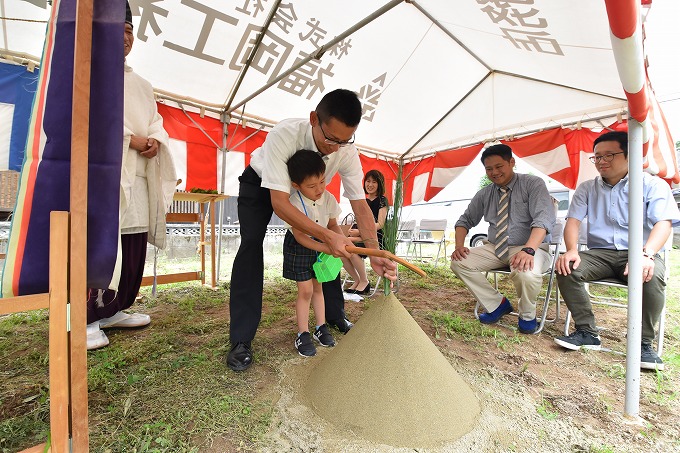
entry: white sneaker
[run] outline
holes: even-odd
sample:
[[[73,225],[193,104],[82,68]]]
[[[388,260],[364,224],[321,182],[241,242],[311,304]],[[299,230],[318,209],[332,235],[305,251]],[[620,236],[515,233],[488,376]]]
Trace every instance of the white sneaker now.
[[[108,337],[105,334],[100,328],[99,321],[96,321],[88,325],[86,330],[87,334],[87,350],[92,350],[101,348],[107,346],[109,343]]]
[[[132,328],[145,326],[151,323],[150,316],[145,314],[135,313],[127,313],[120,311],[111,317],[99,320],[99,326],[101,329],[110,328]]]

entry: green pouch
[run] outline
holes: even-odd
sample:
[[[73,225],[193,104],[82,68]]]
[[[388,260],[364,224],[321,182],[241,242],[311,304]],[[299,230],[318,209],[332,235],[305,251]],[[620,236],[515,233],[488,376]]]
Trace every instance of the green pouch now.
[[[341,259],[324,253],[319,253],[317,260],[313,265],[313,269],[317,280],[322,283],[332,281],[336,279],[343,265]]]

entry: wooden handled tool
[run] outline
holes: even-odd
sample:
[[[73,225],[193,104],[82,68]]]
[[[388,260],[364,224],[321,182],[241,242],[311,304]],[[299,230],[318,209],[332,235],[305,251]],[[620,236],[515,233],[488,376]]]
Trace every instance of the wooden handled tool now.
[[[420,275],[420,276],[425,277],[426,273],[418,267],[402,258],[399,257],[386,250],[382,250],[359,247],[353,246],[346,246],[346,250],[351,253],[386,258],[397,262],[401,264]]]

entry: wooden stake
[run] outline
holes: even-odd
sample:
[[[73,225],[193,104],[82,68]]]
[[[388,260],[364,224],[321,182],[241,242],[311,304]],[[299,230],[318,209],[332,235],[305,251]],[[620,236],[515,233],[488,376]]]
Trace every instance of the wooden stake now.
[[[216,259],[215,255],[216,251],[215,236],[215,203],[214,199],[209,202],[209,206],[211,226],[211,243],[210,241],[211,249],[211,272],[212,276],[211,283],[211,288],[215,289],[216,285]]]
[[[70,197],[70,280],[69,291],[71,330],[70,338],[71,388],[71,411],[72,451],[85,452],[89,449],[88,414],[87,363],[86,332],[87,316],[86,306],[87,294],[87,225],[89,125],[93,0],[77,0],[74,50],[74,63],[71,152]]]
[[[205,203],[199,203],[200,215],[200,239],[199,246],[201,257],[201,272],[202,276],[201,278],[201,282],[204,286],[205,282],[205,227],[206,222],[205,213]]]
[[[49,288],[50,301],[49,320],[49,369],[51,452],[56,453],[68,452],[70,439],[68,410],[70,397],[69,382],[67,307],[68,297],[68,248],[69,244],[68,229],[68,212],[52,211],[50,215]]]

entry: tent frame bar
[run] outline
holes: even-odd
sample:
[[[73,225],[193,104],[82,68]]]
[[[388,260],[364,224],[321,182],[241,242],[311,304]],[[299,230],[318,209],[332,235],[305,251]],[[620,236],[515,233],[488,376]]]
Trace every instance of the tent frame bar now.
[[[517,138],[536,133],[559,128],[568,128],[574,126],[579,126],[580,123],[585,122],[597,122],[602,125],[601,121],[608,119],[618,119],[620,115],[625,115],[627,118],[627,111],[625,110],[622,112],[614,114],[609,114],[596,117],[592,117],[582,120],[573,121],[561,124],[554,127],[547,127],[539,128],[523,131],[520,133],[510,135],[513,138]],[[418,158],[433,156],[438,152],[451,151],[462,148],[499,140],[500,139],[489,139],[485,140],[480,140],[462,145],[449,148],[445,148],[432,151],[426,153],[409,156],[409,162]],[[607,129],[609,127],[603,125],[603,129]]]
[[[446,28],[425,9],[415,1],[407,1],[410,3],[420,11],[424,15],[443,32],[453,40],[464,50],[474,58],[490,72],[494,71],[491,67],[474,52],[470,49],[462,42],[452,33]]]
[[[234,106],[226,110],[226,113],[230,114],[235,110],[243,106],[248,102],[272,86],[276,84],[300,68],[313,59],[320,59],[324,55],[326,51],[352,34],[363,27],[384,14],[396,6],[404,2],[404,0],[391,0],[391,1],[345,31],[337,36],[332,40],[317,49],[316,53],[309,55],[280,75],[267,83],[259,89],[249,95]]]
[[[253,60],[258,51],[263,40],[275,15],[278,10],[281,0],[276,0],[274,5],[272,7],[268,16],[259,33],[248,57],[241,69],[227,100],[225,102],[222,109],[224,112],[228,111],[245,77],[246,73],[250,67]]]
[[[201,111],[208,111],[217,114],[222,115],[222,110],[216,107],[201,103],[199,101],[180,97],[167,92],[159,91],[154,89],[155,99],[163,101],[170,101],[180,105],[190,106],[198,109]]]
[[[489,72],[480,80],[453,106],[437,121],[406,151],[398,158],[404,159],[415,147],[419,143],[433,130],[441,124],[447,116],[451,114],[455,109],[471,95],[493,72]]]

